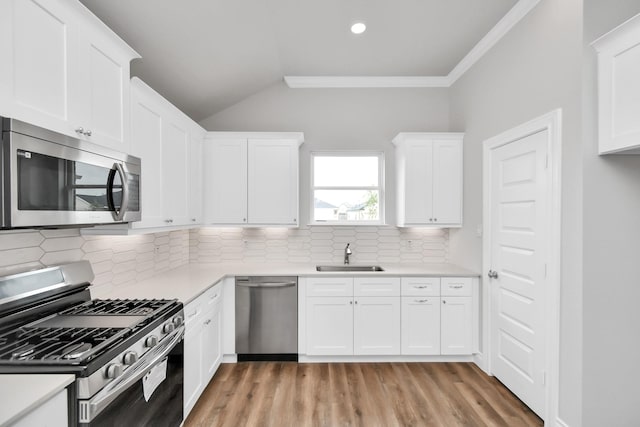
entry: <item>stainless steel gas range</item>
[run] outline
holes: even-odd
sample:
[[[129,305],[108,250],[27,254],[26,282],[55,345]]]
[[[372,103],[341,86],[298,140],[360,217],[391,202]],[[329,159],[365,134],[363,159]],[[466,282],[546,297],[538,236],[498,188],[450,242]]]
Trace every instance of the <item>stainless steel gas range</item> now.
[[[182,304],[176,300],[91,300],[89,286],[94,277],[90,264],[84,261],[0,278],[0,373],[73,373],[77,377],[72,389],[73,400],[69,414],[71,425],[90,426],[106,425],[157,426],[180,426],[183,415],[183,346],[184,332]]]

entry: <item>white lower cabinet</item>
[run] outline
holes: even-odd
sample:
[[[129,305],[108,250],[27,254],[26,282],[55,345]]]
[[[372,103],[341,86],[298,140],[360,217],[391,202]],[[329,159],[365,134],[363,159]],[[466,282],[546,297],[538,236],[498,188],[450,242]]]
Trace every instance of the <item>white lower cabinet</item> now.
[[[312,355],[385,355],[398,354],[400,350],[400,278],[359,278],[336,277],[332,278],[307,278],[306,318],[307,354]]]
[[[400,297],[365,297],[354,297],[353,333],[354,341],[354,355],[392,355],[400,353]]]
[[[67,389],[64,389],[55,394],[55,395],[29,413],[12,424],[12,427],[29,427],[36,426],[59,427],[64,427],[68,426],[68,408]]]
[[[473,295],[471,278],[451,278],[415,277],[397,278],[375,277],[360,278],[338,277],[306,278],[306,305],[305,310],[306,354],[311,356],[393,355],[471,355],[473,351]]]
[[[441,312],[440,310],[442,336],[441,337],[441,354],[446,355],[463,355],[472,353],[472,312],[471,297],[442,297]]]
[[[440,347],[441,334],[440,321],[440,297],[408,296],[402,297],[402,316],[401,341],[402,345],[401,354],[408,355],[439,355],[441,350]]]
[[[307,316],[307,353],[313,355],[352,355],[354,347],[353,336],[353,326],[354,322],[353,311],[353,297],[308,297],[306,310]]]
[[[216,285],[208,290],[185,307],[185,323],[184,364],[184,417],[187,417],[218,368],[222,359],[222,312],[221,308],[222,294],[222,285]]]

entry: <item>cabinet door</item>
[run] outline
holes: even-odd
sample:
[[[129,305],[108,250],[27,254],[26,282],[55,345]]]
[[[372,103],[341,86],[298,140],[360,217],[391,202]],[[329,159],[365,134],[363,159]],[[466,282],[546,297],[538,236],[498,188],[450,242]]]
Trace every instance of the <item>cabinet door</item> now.
[[[222,357],[222,312],[219,304],[215,304],[211,310],[204,314],[203,331],[203,367],[202,371],[204,376],[204,388],[213,376],[221,363]]]
[[[396,355],[400,353],[400,297],[356,297],[354,303],[354,355]]]
[[[196,129],[192,131],[190,135],[189,158],[189,220],[191,225],[201,224],[203,220],[202,216],[203,210],[203,154],[202,147],[204,134]]]
[[[433,160],[433,144],[429,141],[408,141],[404,149],[404,181],[404,223],[409,224],[422,224],[429,223],[429,219],[433,218],[433,172],[432,168]]]
[[[401,342],[403,355],[440,355],[440,297],[402,297],[402,301]]]
[[[144,228],[165,226],[163,211],[164,177],[162,166],[162,141],[163,127],[162,110],[160,106],[146,90],[150,90],[140,81],[134,78],[132,85],[131,127],[132,143],[131,152],[142,159],[141,193],[142,220],[131,225],[135,228]]]
[[[36,426],[59,427],[64,427],[68,426],[68,408],[67,389],[58,392],[49,399],[22,418],[11,424],[12,427],[29,427]]]
[[[82,138],[121,152],[130,152],[129,125],[130,68],[129,63],[131,58],[130,53],[121,46],[119,41],[105,33],[103,29],[95,27],[95,23],[91,22],[83,26],[79,46],[79,66],[73,80],[72,93],[75,108],[72,112],[74,128],[83,127],[86,133]]]
[[[282,224],[297,225],[298,217],[298,144],[294,141],[270,140],[249,140],[248,145],[248,221],[253,224]]]
[[[1,111],[9,116],[63,133],[71,133],[71,129],[69,108],[72,102],[68,88],[73,85],[72,73],[77,68],[78,54],[77,44],[78,40],[76,17],[64,1],[24,0],[2,1],[3,23],[9,26],[2,28],[3,63],[1,73],[4,89],[10,88],[11,96],[0,99]]]
[[[203,325],[201,321],[197,320],[194,324],[188,325],[185,335],[184,344],[184,387],[183,391],[184,407],[184,416],[185,419],[197,401],[204,386],[203,357],[204,352]]]
[[[437,224],[460,224],[462,220],[462,141],[434,141],[433,146],[433,222]]]
[[[353,322],[353,297],[308,297],[306,301],[307,349],[307,355],[353,355]]]
[[[204,186],[205,196],[204,204],[206,217],[205,222],[209,224],[245,224],[247,220],[247,144],[246,139],[237,138],[235,139],[225,139],[205,140],[204,144],[205,178]]]
[[[441,354],[446,355],[464,355],[472,353],[472,297],[442,297],[441,312]]]
[[[173,226],[189,224],[189,194],[188,190],[189,174],[189,151],[190,137],[185,125],[180,121],[167,117],[163,122],[162,148],[163,202],[163,208],[165,225]]]

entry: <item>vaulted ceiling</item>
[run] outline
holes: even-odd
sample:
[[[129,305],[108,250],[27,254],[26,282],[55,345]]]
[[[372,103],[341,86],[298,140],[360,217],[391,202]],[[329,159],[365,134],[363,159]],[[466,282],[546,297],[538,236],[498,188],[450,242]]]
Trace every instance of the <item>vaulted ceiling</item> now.
[[[80,0],[92,11],[143,56],[132,63],[132,74],[138,76],[194,119],[200,120],[226,108],[280,80],[286,75],[301,76],[446,76],[518,1],[508,0],[221,0]],[[348,29],[355,20],[365,21],[368,30],[362,35],[353,35]]]

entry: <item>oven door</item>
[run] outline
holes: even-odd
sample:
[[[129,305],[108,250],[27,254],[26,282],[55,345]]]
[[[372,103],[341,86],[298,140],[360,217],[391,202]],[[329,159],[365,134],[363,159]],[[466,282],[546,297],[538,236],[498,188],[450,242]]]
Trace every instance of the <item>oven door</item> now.
[[[140,219],[140,165],[116,159],[94,152],[42,140],[34,137],[12,132],[10,136],[10,143],[5,145],[9,162],[7,181],[10,189],[5,196],[5,211],[5,228],[101,224],[135,221]]]
[[[79,401],[79,411],[78,418],[80,426],[141,426],[180,426],[183,420],[183,397],[184,327],[181,327],[148,352],[135,364],[126,369],[123,375],[112,382],[90,399]]]

